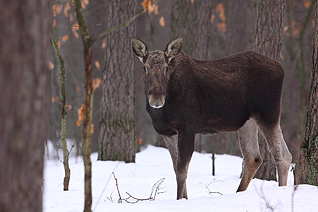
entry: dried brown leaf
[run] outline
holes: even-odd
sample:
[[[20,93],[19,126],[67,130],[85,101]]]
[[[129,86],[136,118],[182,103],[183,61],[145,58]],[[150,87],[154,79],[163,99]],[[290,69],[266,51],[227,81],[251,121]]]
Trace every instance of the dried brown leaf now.
[[[311,6],[312,2],[311,0],[303,0],[303,4],[306,9],[307,7],[307,9]]]
[[[53,96],[52,99],[52,103],[57,102],[59,102],[59,97],[57,96]]]
[[[163,27],[165,26],[165,20],[163,16],[161,16],[159,20],[159,25]]]
[[[105,37],[102,41],[101,49],[102,48],[103,50],[106,46],[106,39]]]
[[[99,61],[95,60],[95,67],[96,67],[99,72],[100,70],[100,65]]]
[[[61,4],[54,4],[53,7],[53,16],[55,16],[59,14],[63,11],[63,5]]]
[[[90,133],[93,134],[94,132],[94,126],[95,125],[91,124]]]
[[[220,12],[224,11],[223,3],[218,3],[216,7],[216,12],[222,13]]]
[[[154,4],[155,0],[144,0],[141,4],[144,10],[144,11],[148,10],[148,14],[151,14],[155,9],[156,5]]]
[[[92,83],[93,89],[94,90],[96,90],[99,86],[100,88],[100,86],[102,82],[103,81],[99,78],[94,78]]]
[[[64,13],[65,17],[68,17],[69,15],[69,10],[71,9],[70,2],[67,2],[64,7]]]
[[[50,62],[49,60],[48,65],[49,70],[52,70],[54,68],[54,64],[51,60]]]
[[[85,106],[86,105],[82,104],[80,109],[78,111],[78,115],[77,126],[80,126],[84,118]]]
[[[56,25],[56,19],[54,18],[52,23],[52,27],[55,27]]]
[[[158,15],[159,13],[158,9],[158,5],[156,5],[155,4],[154,15]]]
[[[218,31],[225,32],[226,30],[226,23],[218,23],[217,28]]]
[[[72,30],[72,31],[75,37],[78,38],[79,38],[79,32],[78,34],[79,29],[79,25],[77,21],[74,25],[73,23]]]
[[[68,40],[69,39],[69,35],[64,35],[62,38],[63,43],[64,42]]]
[[[213,24],[213,23],[215,19],[215,16],[212,12],[210,20],[212,24]]]

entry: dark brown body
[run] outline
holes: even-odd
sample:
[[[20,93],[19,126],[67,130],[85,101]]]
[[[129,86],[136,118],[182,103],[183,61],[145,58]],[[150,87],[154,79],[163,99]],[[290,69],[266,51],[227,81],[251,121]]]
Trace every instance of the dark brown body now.
[[[147,104],[147,110],[152,119],[154,127],[159,134],[166,135],[172,135],[177,133],[180,128],[185,128],[190,129],[196,133],[208,134],[226,131],[235,131],[242,127],[245,122],[251,117],[260,117],[263,123],[269,125],[276,125],[279,121],[281,92],[284,74],[281,66],[278,62],[254,52],[250,51],[216,60],[208,61],[198,61],[193,59],[185,53],[181,52],[170,62],[169,67],[173,72],[170,76],[167,87],[165,104],[162,108],[158,109],[153,108]]]
[[[237,191],[245,191],[256,171],[262,162],[258,147],[257,136],[258,128],[262,132],[268,143],[276,162],[279,178],[279,185],[286,185],[288,172],[291,161],[291,156],[284,140],[280,127],[280,109],[281,95],[284,73],[280,63],[270,58],[251,51],[236,54],[232,56],[210,61],[198,61],[181,51],[183,38],[179,37],[168,44],[165,51],[153,51],[148,53],[147,46],[141,41],[135,38],[132,39],[133,50],[145,67],[143,76],[147,105],[147,110],[152,120],[155,130],[163,136],[172,158],[178,186],[177,199],[187,198],[186,182],[188,167],[194,148],[194,137],[196,133],[209,134],[227,131],[238,131],[240,146],[243,158],[243,166],[242,179]]]

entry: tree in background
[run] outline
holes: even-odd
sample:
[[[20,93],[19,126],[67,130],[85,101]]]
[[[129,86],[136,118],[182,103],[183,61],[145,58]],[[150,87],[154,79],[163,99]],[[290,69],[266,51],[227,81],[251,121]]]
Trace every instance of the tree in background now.
[[[136,123],[135,108],[135,93],[134,70],[134,58],[131,51],[130,44],[130,40],[135,34],[135,24],[131,24],[127,27],[110,33],[106,38],[106,57],[105,67],[103,71],[102,96],[100,107],[100,127],[98,155],[98,160],[117,160],[131,162],[135,161],[136,142],[135,121]],[[106,10],[107,11],[108,29],[119,25],[135,15],[136,1],[127,1],[115,0],[107,3]]]
[[[305,134],[306,110],[308,103],[308,99],[310,83],[310,77],[311,73],[310,69],[312,44],[313,30],[314,25],[313,18],[313,8],[315,0],[287,0],[283,33],[282,59],[281,63],[285,71],[285,76],[283,90],[283,101],[281,126],[283,130],[285,138],[289,145],[289,149],[295,157]]]
[[[1,2],[1,8],[0,25],[1,29],[0,38],[0,89],[2,92],[0,96],[0,110],[1,116],[0,139],[1,143],[0,154],[0,211],[12,212],[15,211],[38,212],[42,211],[43,166],[44,143],[47,137],[49,119],[49,103],[50,99],[48,94],[49,76],[48,60],[50,15],[49,8],[49,2],[45,0],[38,1],[32,0],[21,3],[18,1],[5,1]]]
[[[209,47],[211,36],[210,38],[210,33],[212,26],[211,20],[213,1],[209,0],[191,1],[193,0],[174,0],[171,13],[171,36],[174,38],[178,36],[183,36],[184,41],[183,50],[184,51],[196,59],[202,60],[206,60],[209,55]]]
[[[61,77],[60,81],[61,93],[62,98],[61,99],[61,134],[63,153],[63,162],[65,174],[64,179],[64,186],[63,190],[66,191],[68,190],[70,178],[69,157],[69,153],[70,153],[67,148],[66,133],[66,120],[67,112],[66,99],[66,95],[65,86],[66,88],[65,81],[65,63],[63,58],[59,47],[54,34],[53,27],[51,29],[51,41],[53,45],[57,57],[59,61],[60,67]]]
[[[318,185],[318,135],[318,126],[317,115],[318,99],[317,97],[318,93],[318,0],[316,0],[315,7],[315,30],[313,39],[312,62],[311,67],[312,73],[309,99],[309,103],[307,111],[307,118],[306,125],[305,136],[301,144],[300,148],[296,162],[295,171],[295,184],[305,184]]]
[[[255,38],[254,51],[270,57],[280,62],[280,55],[282,44],[282,39],[283,21],[285,5],[286,4],[285,0],[279,0],[275,1],[267,0],[262,0],[258,2],[257,17],[256,29]],[[262,136],[259,136],[259,143],[261,155],[263,159],[263,163],[260,167],[256,173],[254,177],[256,178],[268,180],[276,180],[276,168],[273,156],[269,152],[267,144]]]

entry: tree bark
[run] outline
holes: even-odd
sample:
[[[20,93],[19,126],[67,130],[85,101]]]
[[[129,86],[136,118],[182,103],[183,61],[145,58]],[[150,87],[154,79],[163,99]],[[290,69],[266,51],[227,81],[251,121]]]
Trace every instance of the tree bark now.
[[[318,0],[316,0],[315,5],[315,31],[313,39],[312,64],[311,66],[312,70],[311,83],[309,99],[309,103],[307,111],[307,119],[306,124],[305,137],[301,143],[300,150],[299,150],[295,168],[295,184],[305,184],[318,185],[318,157],[317,159],[318,151],[318,124],[317,120],[318,94],[318,37]]]
[[[254,51],[270,57],[280,62],[280,55],[282,44],[282,39],[283,21],[285,5],[286,4],[285,0],[279,0],[275,1],[267,0],[262,0],[258,2],[257,20],[256,27]],[[263,159],[263,163],[260,167],[256,173],[254,177],[256,178],[268,180],[277,180],[276,173],[276,168],[273,156],[269,152],[267,144],[262,136],[259,136],[259,143],[261,155]]]
[[[251,4],[251,2],[246,0],[237,0],[235,1],[230,1],[229,4],[230,10],[227,16],[228,21],[227,22],[229,28],[227,35],[228,45],[226,46],[228,50],[228,54],[230,55],[234,54],[238,52],[246,51],[247,49],[249,34],[248,22],[252,21],[248,19],[248,13],[249,11],[248,4]],[[254,34],[254,29],[255,23],[253,25],[253,32]]]
[[[208,53],[210,41],[210,32],[212,28],[211,17],[213,1],[209,0],[205,0],[195,1],[193,3],[189,0],[174,0],[171,15],[171,34],[173,38],[179,36],[183,36],[184,40],[183,51],[195,58],[201,60],[207,60],[209,53]]]
[[[43,0],[39,1],[31,0],[22,3],[18,1],[1,1],[0,14],[0,26],[1,30],[0,37],[0,88],[1,92],[0,99],[0,112],[1,116],[0,139],[1,143],[0,154],[0,211],[12,212],[17,211],[35,212],[42,211],[43,166],[44,143],[47,138],[50,98],[48,93],[49,77],[50,73],[47,66],[49,45],[49,1]]]
[[[102,85],[102,91],[100,125],[98,160],[118,160],[128,162],[135,162],[136,137],[135,132],[135,103],[134,60],[130,45],[130,39],[135,35],[135,24],[133,23],[127,27],[113,32],[106,36],[106,63],[103,74]],[[136,1],[127,1],[115,0],[107,3],[108,24],[108,28],[112,28],[122,24],[135,15]]]

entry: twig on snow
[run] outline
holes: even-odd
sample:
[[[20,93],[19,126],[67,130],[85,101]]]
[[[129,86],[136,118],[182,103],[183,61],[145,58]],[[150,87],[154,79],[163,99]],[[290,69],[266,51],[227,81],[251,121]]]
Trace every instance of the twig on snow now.
[[[216,180],[218,181],[214,181],[210,183],[207,185],[206,186],[207,191],[208,189],[209,194],[215,194],[224,195],[222,193],[218,192],[214,192],[209,189],[209,186],[213,183],[219,182],[223,182],[224,184],[224,181],[220,180]]]
[[[122,198],[120,192],[118,184],[118,180],[116,177],[114,172],[113,171],[113,176],[116,182],[116,186],[119,197],[118,203],[122,203],[124,200],[127,204],[128,203],[134,204],[140,201],[154,201],[158,192],[161,188],[161,185],[165,179],[166,178],[163,178],[158,181],[152,186],[152,190],[149,197],[147,198],[138,198],[131,195],[131,194],[127,192],[125,193],[129,196],[126,198]]]

